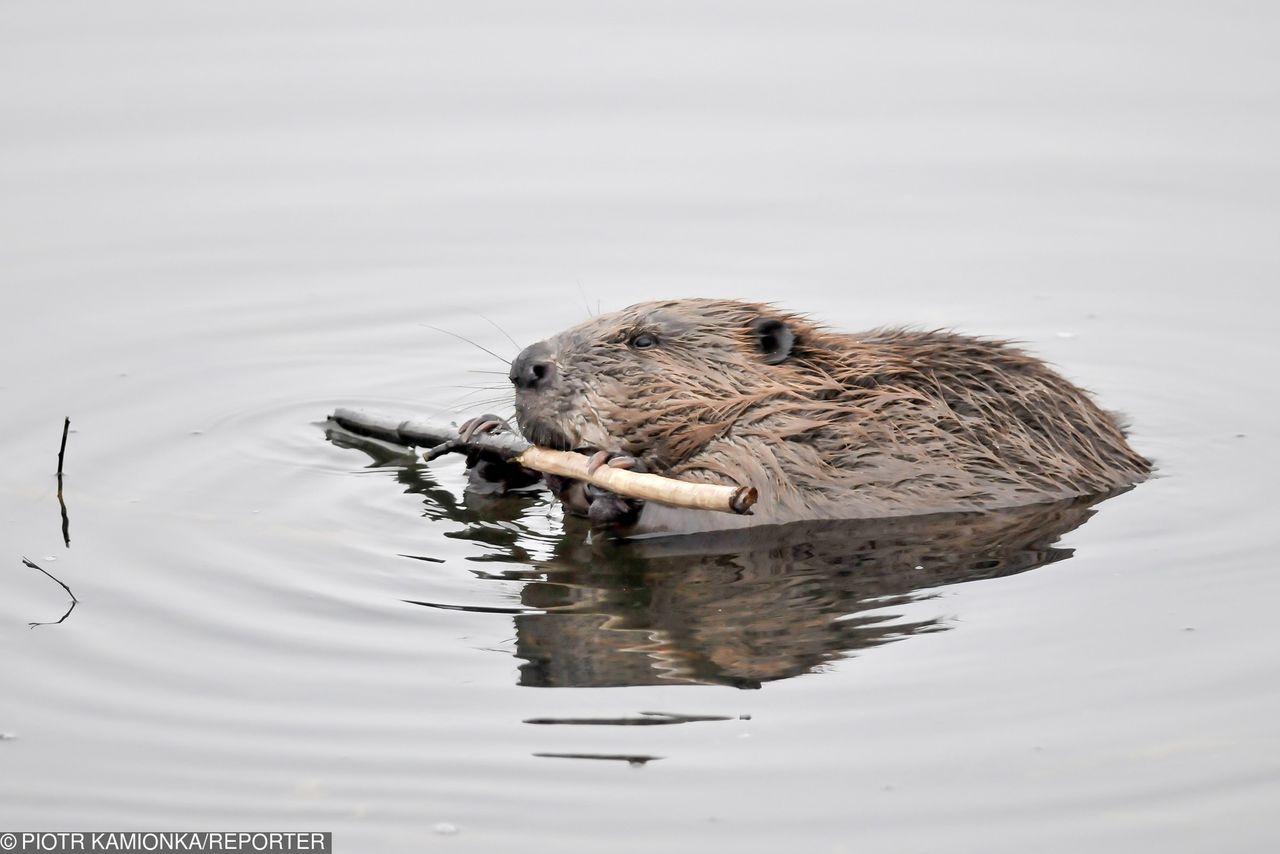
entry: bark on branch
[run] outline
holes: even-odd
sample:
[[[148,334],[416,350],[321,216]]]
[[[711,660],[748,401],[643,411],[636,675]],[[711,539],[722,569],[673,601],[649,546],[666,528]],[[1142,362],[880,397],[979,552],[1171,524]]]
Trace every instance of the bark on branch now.
[[[448,452],[488,451],[532,470],[588,482],[625,497],[655,502],[679,508],[746,514],[757,499],[757,491],[752,487],[687,482],[654,474],[632,472],[625,469],[602,466],[592,473],[587,472],[588,457],[579,453],[553,450],[532,445],[514,433],[479,435],[464,444],[455,425],[419,420],[401,420],[383,414],[339,407],[330,418],[333,422],[350,432],[402,445],[429,448],[423,455],[427,461]]]

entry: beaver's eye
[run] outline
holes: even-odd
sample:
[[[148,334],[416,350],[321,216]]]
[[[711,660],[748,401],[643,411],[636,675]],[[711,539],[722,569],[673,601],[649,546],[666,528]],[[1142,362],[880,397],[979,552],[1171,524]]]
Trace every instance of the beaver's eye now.
[[[637,334],[631,338],[630,345],[637,349],[648,349],[657,346],[658,342],[657,336],[648,332],[643,332]]]

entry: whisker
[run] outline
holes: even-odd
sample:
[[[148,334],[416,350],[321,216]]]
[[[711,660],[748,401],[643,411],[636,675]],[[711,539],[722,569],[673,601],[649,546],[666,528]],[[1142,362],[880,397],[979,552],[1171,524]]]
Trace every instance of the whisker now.
[[[471,392],[454,398],[450,401],[446,401],[435,407],[435,412],[449,412],[453,414],[466,408],[466,410],[475,410],[480,407],[491,408],[495,412],[501,412],[505,409],[512,412],[511,399],[498,397],[480,398],[468,400],[475,392]]]
[[[460,394],[446,400],[444,395],[438,395],[431,401],[430,410],[436,414],[453,411],[465,402],[467,407],[472,407],[482,405],[496,407],[493,411],[498,412],[504,408],[514,411],[514,402],[510,393],[484,394],[495,390],[480,387],[454,386],[435,387],[441,389],[465,390]]]
[[[487,322],[500,332],[503,336],[508,339],[518,352],[522,349],[512,336],[504,329],[491,319],[483,314],[472,310],[472,312]]]
[[[483,391],[489,391],[486,389],[475,389],[467,393],[457,397],[443,405],[447,408],[456,407],[468,399],[473,397]],[[493,396],[476,401],[471,401],[468,405],[485,405],[497,403],[503,403],[507,405],[511,403],[509,396],[503,395],[501,396]]]
[[[446,334],[471,345],[494,357],[504,364],[510,365],[510,360],[505,359],[491,350],[466,337],[429,324],[421,324],[421,325],[439,332]]]
[[[441,385],[421,386],[422,390],[433,391],[459,389],[465,389],[484,390],[498,392],[505,392],[505,384],[501,385],[474,385],[452,384],[443,384]]]

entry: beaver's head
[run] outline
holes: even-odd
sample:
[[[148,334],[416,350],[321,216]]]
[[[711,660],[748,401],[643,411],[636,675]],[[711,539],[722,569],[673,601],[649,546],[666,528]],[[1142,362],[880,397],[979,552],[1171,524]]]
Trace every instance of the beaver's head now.
[[[664,470],[683,462],[769,400],[794,395],[796,363],[813,328],[796,317],[783,314],[768,306],[728,301],[684,300],[639,304],[612,314],[602,315],[525,349],[512,363],[510,378],[516,389],[516,419],[523,434],[533,443],[563,449],[622,450],[644,460],[654,470]]]

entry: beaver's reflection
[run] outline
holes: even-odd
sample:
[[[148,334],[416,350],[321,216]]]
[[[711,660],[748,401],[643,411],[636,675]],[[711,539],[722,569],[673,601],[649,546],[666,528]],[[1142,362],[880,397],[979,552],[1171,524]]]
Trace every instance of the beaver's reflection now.
[[[605,552],[566,547],[558,558],[539,567],[540,580],[531,580],[522,591],[522,604],[539,612],[515,616],[521,684],[533,686],[610,686],[693,682],[751,687],[804,673],[833,658],[915,633],[946,628],[935,620],[905,624],[885,614],[925,589],[970,580],[1015,574],[1070,556],[1071,550],[1053,547],[1060,536],[1085,522],[1098,498],[988,512],[796,525],[720,534],[627,543]]]
[[[751,687],[808,672],[833,658],[913,634],[947,628],[935,620],[907,624],[893,617],[893,607],[937,586],[1019,573],[1068,557],[1072,551],[1053,546],[1060,537],[1085,522],[1103,496],[987,512],[813,523],[631,542],[603,548],[587,546],[581,520],[567,519],[551,560],[535,560],[526,547],[546,545],[546,538],[526,529],[521,518],[546,497],[475,498],[459,504],[452,492],[437,486],[415,460],[375,442],[331,432],[330,439],[343,446],[360,448],[373,458],[373,467],[391,469],[408,491],[423,495],[429,517],[461,522],[465,529],[452,535],[482,542],[495,550],[492,562],[530,566],[485,576],[526,582],[521,592],[522,609],[416,604],[516,614],[516,656],[521,659],[520,684],[549,687],[706,683]]]

